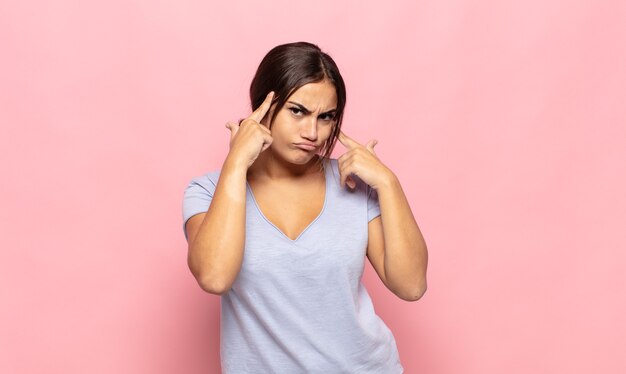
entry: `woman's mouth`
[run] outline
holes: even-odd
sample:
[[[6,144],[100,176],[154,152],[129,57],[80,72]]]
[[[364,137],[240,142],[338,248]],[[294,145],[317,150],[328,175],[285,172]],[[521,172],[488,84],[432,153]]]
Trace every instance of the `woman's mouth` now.
[[[317,147],[314,145],[306,143],[296,143],[295,145],[296,147],[306,151],[309,152],[315,150]]]

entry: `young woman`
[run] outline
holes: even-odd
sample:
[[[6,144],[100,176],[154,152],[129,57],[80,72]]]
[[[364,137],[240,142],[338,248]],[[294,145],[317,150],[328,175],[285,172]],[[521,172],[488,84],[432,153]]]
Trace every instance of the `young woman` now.
[[[418,300],[426,291],[427,248],[399,182],[394,173],[381,162],[374,152],[375,141],[361,145],[343,133],[341,127],[346,98],[344,82],[334,61],[314,44],[301,42],[276,46],[264,57],[251,84],[250,94],[253,113],[242,121],[225,125],[231,130],[230,149],[221,169],[193,179],[185,191],[183,206],[183,227],[188,243],[188,266],[202,289],[221,296],[221,364],[224,373],[403,373],[393,334],[375,313],[371,300],[361,281],[366,255],[387,288],[406,301]],[[348,150],[336,160],[329,157],[338,139]]]

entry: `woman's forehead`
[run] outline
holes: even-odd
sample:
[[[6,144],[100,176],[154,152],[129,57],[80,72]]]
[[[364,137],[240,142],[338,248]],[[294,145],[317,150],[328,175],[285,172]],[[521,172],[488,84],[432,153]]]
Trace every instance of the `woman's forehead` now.
[[[312,111],[320,110],[325,111],[335,109],[337,104],[337,95],[335,86],[327,80],[319,82],[309,83],[304,85],[298,89],[289,97],[287,101],[297,102]]]

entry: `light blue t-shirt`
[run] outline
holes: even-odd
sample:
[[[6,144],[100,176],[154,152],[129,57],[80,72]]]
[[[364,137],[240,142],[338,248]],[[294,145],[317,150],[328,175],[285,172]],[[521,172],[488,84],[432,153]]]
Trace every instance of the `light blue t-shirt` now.
[[[325,201],[321,212],[295,240],[290,239],[266,218],[260,210],[248,183],[246,195],[246,218],[244,255],[241,270],[229,291],[221,296],[221,365],[224,374],[259,373],[351,373],[394,374],[403,372],[395,340],[390,330],[375,313],[371,299],[361,280],[365,263],[368,235],[368,221],[380,215],[377,193],[356,176],[357,187],[355,191],[340,187],[337,159],[330,159],[331,168],[325,166],[326,186]],[[193,179],[185,190],[183,202],[183,226],[192,215],[207,212],[219,177],[219,170]]]

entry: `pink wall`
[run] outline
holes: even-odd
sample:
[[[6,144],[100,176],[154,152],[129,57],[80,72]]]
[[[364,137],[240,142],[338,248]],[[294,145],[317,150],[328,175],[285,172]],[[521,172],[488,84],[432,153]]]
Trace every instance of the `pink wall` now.
[[[389,293],[369,267],[365,278],[379,313],[395,334],[406,373],[456,374],[545,373],[626,373],[626,300],[625,285],[626,162],[626,3],[622,1],[462,1],[400,2],[320,1],[304,4],[291,1],[257,2],[53,1],[5,1],[0,2],[0,170],[2,180],[0,194],[0,373],[218,373],[218,297],[201,292],[186,266],[186,245],[181,228],[181,193],[191,177],[219,167],[227,151],[228,133],[223,125],[248,113],[247,88],[259,60],[273,45],[302,39],[315,42],[334,56],[348,83],[348,104],[344,130],[359,141],[378,138],[377,155],[400,176],[430,250],[429,290],[421,301],[407,304]]]

